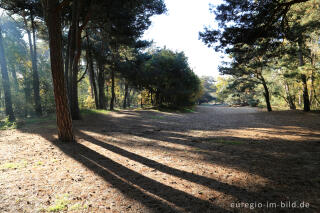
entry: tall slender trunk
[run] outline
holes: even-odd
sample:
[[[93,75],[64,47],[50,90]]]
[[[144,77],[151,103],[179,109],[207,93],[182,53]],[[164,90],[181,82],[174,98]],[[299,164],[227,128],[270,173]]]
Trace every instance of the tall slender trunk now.
[[[70,106],[71,114],[73,120],[77,120],[80,119],[80,113],[78,99],[78,73],[79,71],[78,66],[79,60],[81,53],[81,46],[80,42],[81,42],[80,36],[79,22],[80,2],[78,1],[73,1],[72,12],[71,34],[71,43],[69,57],[70,57],[69,64],[69,89],[68,93],[69,93]]]
[[[17,77],[16,72],[15,65],[12,65],[12,67],[11,72],[14,83],[14,87],[16,92],[20,91],[19,90],[19,86]]]
[[[310,102],[308,93],[307,76],[305,74],[301,74],[301,78],[303,85],[303,95],[304,111],[308,112],[309,110],[310,112]],[[303,44],[301,40],[303,39],[300,39],[299,43],[298,41],[299,49],[298,53],[299,55],[299,66],[304,66],[304,61],[302,52],[302,48]]]
[[[129,84],[127,80],[126,80],[125,84],[124,95],[123,108],[126,109],[127,107],[128,92]]]
[[[31,112],[29,112],[30,106],[33,104],[30,101],[31,92],[30,83],[26,75],[24,77],[24,84],[25,88],[24,86],[25,100],[25,117],[28,117],[29,113]]]
[[[37,115],[40,116],[42,115],[41,99],[40,95],[39,76],[37,66],[37,54],[36,37],[36,33],[34,21],[34,18],[31,12],[31,23],[33,38],[33,55],[30,55],[34,57],[32,58],[33,74],[33,88],[34,94],[35,110]]]
[[[29,46],[30,56],[32,64],[32,77],[33,83],[32,81],[33,86],[34,104],[35,111],[38,116],[40,116],[42,115],[42,111],[40,98],[39,83],[39,78],[36,61],[35,56],[35,51],[34,53],[35,48],[33,46],[31,32],[29,29],[27,21],[25,15],[23,15],[24,22],[27,34]],[[35,36],[34,38],[34,43],[35,41]],[[33,19],[33,17],[30,18]],[[34,26],[32,26],[33,29]],[[33,23],[31,24],[34,25]]]
[[[4,92],[5,102],[5,111],[6,115],[10,121],[14,121],[15,119],[14,113],[13,111],[11,95],[10,87],[10,83],[8,73],[7,66],[3,44],[2,30],[0,25],[0,62],[2,78],[2,84]]]
[[[65,74],[64,76],[66,83],[68,93],[69,95],[69,89],[70,91],[69,84],[70,86],[69,79],[69,69],[70,57],[71,39],[72,25],[70,25],[68,33],[67,44],[66,43],[65,59],[64,64],[65,62],[65,70],[64,74]]]
[[[46,17],[46,21],[49,33],[50,58],[51,64],[52,77],[54,88],[54,92],[56,108],[56,114],[58,130],[58,134],[59,140],[65,142],[69,142],[74,141],[74,138],[72,128],[72,121],[70,112],[68,102],[66,87],[64,77],[64,69],[62,51],[62,41],[61,18],[61,12],[58,8],[59,2],[58,0],[42,0],[43,6],[45,13]]]
[[[111,70],[111,95],[110,106],[110,110],[114,110],[115,93],[115,72],[113,67]]]
[[[86,52],[88,67],[89,79],[92,92],[94,100],[95,100],[95,105],[97,109],[98,107],[98,96],[96,83],[95,78],[95,76],[93,64],[93,58],[92,56],[90,42],[88,36],[87,37],[87,47]]]
[[[105,80],[104,69],[103,65],[98,62],[99,71],[98,76],[98,83],[99,97],[98,102],[99,100],[98,109],[106,109],[105,94],[104,86],[105,84]]]

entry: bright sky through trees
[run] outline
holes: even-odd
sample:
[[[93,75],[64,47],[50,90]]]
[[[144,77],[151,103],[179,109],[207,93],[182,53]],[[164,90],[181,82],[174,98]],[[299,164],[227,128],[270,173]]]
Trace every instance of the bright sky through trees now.
[[[162,47],[165,46],[170,49],[181,51],[184,51],[189,60],[190,65],[199,76],[205,75],[216,76],[218,75],[218,66],[221,60],[219,53],[215,53],[214,50],[207,47],[199,40],[199,31],[203,31],[204,26],[209,26],[216,27],[215,23],[214,14],[210,13],[209,8],[209,3],[214,4],[218,4],[222,1],[204,0],[164,0],[168,10],[167,14],[152,17],[152,26],[144,33],[144,39],[154,40],[156,46]]]

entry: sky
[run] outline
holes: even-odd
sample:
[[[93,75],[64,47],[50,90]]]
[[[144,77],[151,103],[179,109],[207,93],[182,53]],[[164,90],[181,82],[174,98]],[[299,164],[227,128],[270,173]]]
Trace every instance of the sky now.
[[[168,12],[162,15],[151,17],[152,24],[148,30],[144,34],[143,39],[152,40],[155,42],[155,46],[160,47],[166,46],[166,48],[176,51],[183,51],[188,58],[189,63],[191,67],[198,76],[213,76],[215,77],[219,75],[218,70],[218,66],[222,61],[220,53],[216,53],[213,48],[208,48],[199,38],[199,32],[203,30],[205,26],[217,27],[214,17],[214,14],[210,13],[209,8],[209,3],[214,4],[221,2],[216,0],[165,0],[165,2]]]

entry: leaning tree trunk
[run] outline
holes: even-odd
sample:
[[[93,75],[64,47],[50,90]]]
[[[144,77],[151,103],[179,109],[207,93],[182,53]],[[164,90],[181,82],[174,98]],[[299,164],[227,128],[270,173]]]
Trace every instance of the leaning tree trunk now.
[[[65,83],[62,50],[62,43],[61,16],[61,12],[58,8],[59,2],[58,0],[44,0],[42,1],[46,16],[46,23],[48,28],[49,36],[50,56],[52,76],[54,88],[54,92],[56,108],[56,114],[58,130],[58,136],[61,141],[65,142],[69,142],[74,141],[74,138],[72,128],[72,122],[71,115],[69,110],[67,94]]]
[[[310,102],[308,93],[307,78],[305,74],[301,74],[301,78],[303,85],[303,95],[304,111],[308,112],[309,110],[310,112]],[[304,66],[304,61],[302,51],[302,42],[300,41],[298,42],[299,46],[299,66]]]
[[[7,66],[3,44],[2,30],[0,25],[0,62],[2,78],[2,83],[4,92],[5,102],[5,112],[6,116],[8,116],[9,121],[14,121],[15,119],[14,113],[13,111],[11,98],[10,83],[8,73]]]
[[[262,83],[265,91],[264,91],[263,95],[264,94],[265,99],[267,107],[267,109],[270,113],[272,110],[272,108],[270,102],[270,94],[266,83],[262,75],[261,77]]]

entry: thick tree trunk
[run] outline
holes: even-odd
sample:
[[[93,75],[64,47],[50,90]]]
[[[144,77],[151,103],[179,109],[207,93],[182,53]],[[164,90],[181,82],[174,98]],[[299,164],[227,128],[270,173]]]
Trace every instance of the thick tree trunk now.
[[[105,78],[103,65],[102,65],[98,63],[99,65],[98,64],[99,69],[98,78],[98,83],[99,97],[98,102],[99,100],[98,109],[106,109],[105,94],[104,86],[105,84]]]
[[[33,88],[34,94],[35,110],[37,115],[40,116],[42,115],[41,99],[40,95],[39,76],[37,66],[37,52],[36,39],[36,35],[33,15],[31,13],[31,23],[33,38],[33,54],[30,56],[33,56],[32,60],[33,74]]]
[[[309,110],[310,112],[310,102],[308,93],[307,78],[305,74],[301,74],[301,78],[303,85],[303,95],[304,111],[308,112]],[[299,41],[299,59],[299,66],[304,66],[304,61],[302,51],[302,43],[303,42]]]
[[[5,102],[5,112],[6,116],[8,116],[9,121],[13,121],[15,120],[14,111],[13,113],[11,94],[10,87],[10,83],[8,73],[7,66],[3,44],[2,30],[0,25],[0,62],[2,78],[2,84],[4,92]]]
[[[110,106],[110,110],[114,110],[115,93],[115,74],[114,69],[111,69],[111,95]]]
[[[123,108],[126,109],[127,107],[128,92],[129,86],[127,79],[125,83],[124,95]]]
[[[46,16],[46,20],[49,33],[49,39],[51,66],[52,76],[54,88],[54,92],[56,108],[56,114],[58,130],[58,135],[59,139],[63,142],[69,142],[74,141],[74,138],[72,128],[72,121],[68,103],[67,93],[65,84],[62,51],[62,44],[61,17],[60,10],[58,10],[59,0],[44,0],[42,1]]]

